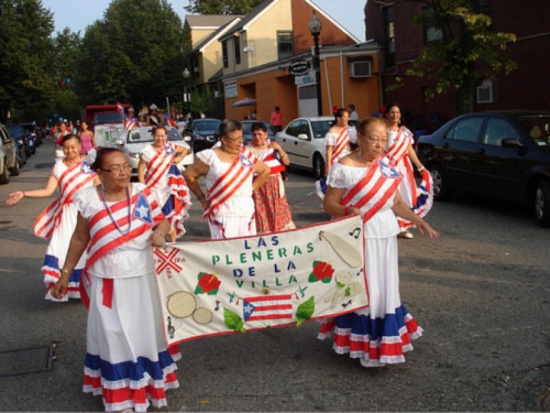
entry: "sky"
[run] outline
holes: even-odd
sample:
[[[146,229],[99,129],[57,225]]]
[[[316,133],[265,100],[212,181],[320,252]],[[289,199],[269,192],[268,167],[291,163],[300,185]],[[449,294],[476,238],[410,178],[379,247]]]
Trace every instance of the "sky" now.
[[[80,31],[83,36],[86,27],[95,21],[103,18],[103,14],[110,4],[111,0],[41,0],[44,8],[49,9],[54,15],[55,31],[62,31],[65,27],[69,27],[72,32]],[[364,42],[365,38],[364,7],[367,0],[312,0],[316,5],[356,37],[359,41]],[[174,10],[180,17],[183,22],[187,12],[182,8],[188,5],[188,0],[168,0]]]

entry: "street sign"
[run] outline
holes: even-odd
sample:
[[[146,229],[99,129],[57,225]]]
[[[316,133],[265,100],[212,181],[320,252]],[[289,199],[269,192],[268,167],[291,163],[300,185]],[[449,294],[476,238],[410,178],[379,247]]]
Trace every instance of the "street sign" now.
[[[289,73],[292,75],[296,76],[300,76],[304,75],[308,72],[310,68],[310,64],[308,61],[304,60],[296,60],[289,65]]]

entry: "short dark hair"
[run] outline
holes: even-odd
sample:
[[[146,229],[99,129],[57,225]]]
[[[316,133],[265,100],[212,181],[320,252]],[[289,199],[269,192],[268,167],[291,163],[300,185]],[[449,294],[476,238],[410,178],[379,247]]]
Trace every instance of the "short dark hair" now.
[[[256,122],[254,122],[251,127],[251,132],[253,132],[257,130],[262,130],[263,132],[267,132],[267,127],[264,122],[258,121]]]
[[[79,138],[74,134],[68,134],[64,136],[61,141],[61,146],[67,141],[73,139],[77,140],[77,141],[80,145],[81,141],[80,138]]]

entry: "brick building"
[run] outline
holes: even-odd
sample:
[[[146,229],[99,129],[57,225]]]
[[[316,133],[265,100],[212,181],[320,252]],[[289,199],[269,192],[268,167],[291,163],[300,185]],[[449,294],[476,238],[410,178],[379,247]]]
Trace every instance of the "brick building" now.
[[[508,75],[501,73],[492,80],[487,78],[476,79],[474,111],[506,109],[519,109],[550,110],[549,78],[550,62],[548,55],[550,48],[550,0],[529,0],[520,4],[515,0],[473,0],[477,9],[486,13],[492,18],[494,31],[516,33],[517,39],[515,43],[509,43],[505,52],[517,63],[518,68]],[[423,47],[436,33],[411,25],[411,17],[419,14],[425,5],[415,2],[409,2],[398,4],[388,1],[369,0],[365,8],[367,31],[367,40],[374,40],[382,45],[380,75],[382,86],[384,104],[393,101],[399,102],[404,111],[408,112],[409,127],[431,131],[443,122],[457,115],[454,92],[438,96],[426,102],[423,97],[424,90],[429,85],[428,80],[421,78],[405,78],[404,74]],[[388,87],[395,84],[397,76],[405,79],[405,86],[389,92]]]

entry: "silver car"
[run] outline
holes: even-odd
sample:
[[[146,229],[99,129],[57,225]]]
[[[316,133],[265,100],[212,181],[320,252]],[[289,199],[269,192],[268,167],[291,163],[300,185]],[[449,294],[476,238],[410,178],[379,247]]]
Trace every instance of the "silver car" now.
[[[139,127],[128,130],[125,135],[123,140],[117,141],[117,145],[127,154],[132,170],[132,177],[137,177],[137,169],[142,151],[145,147],[153,142],[153,127],[149,126],[145,127]],[[176,128],[166,126],[167,137],[167,141],[174,143],[176,145],[186,147],[189,151],[186,157],[177,164],[183,170],[186,165],[191,165],[194,161],[194,154],[192,144],[192,137],[188,136],[184,137],[180,134]]]
[[[334,122],[334,117],[330,116],[320,117],[298,118],[290,122],[283,131],[279,132],[276,136],[276,141],[289,156],[290,164],[291,167],[297,167],[313,171],[314,175],[318,179],[323,176],[326,160],[326,151],[323,138]]]

